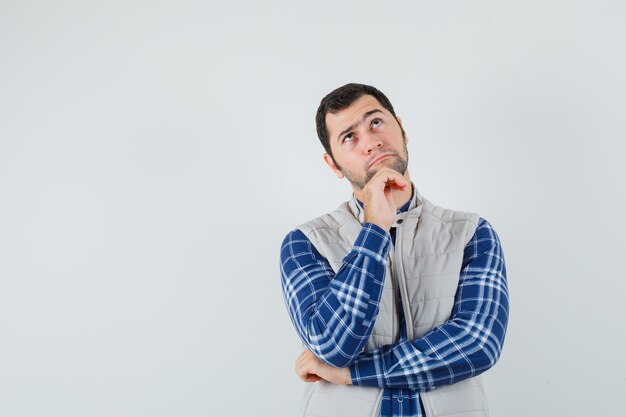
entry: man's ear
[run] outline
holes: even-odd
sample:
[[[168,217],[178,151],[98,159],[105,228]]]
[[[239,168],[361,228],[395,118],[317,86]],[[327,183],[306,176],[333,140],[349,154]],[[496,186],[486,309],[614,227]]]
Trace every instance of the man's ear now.
[[[402,124],[401,118],[398,116],[396,116],[396,118],[404,134],[404,137],[405,143],[408,143],[408,138],[404,132],[404,130]]]
[[[323,158],[326,163],[330,168],[337,176],[340,179],[344,178],[344,174],[339,169],[334,162],[332,158],[328,153],[324,153]]]

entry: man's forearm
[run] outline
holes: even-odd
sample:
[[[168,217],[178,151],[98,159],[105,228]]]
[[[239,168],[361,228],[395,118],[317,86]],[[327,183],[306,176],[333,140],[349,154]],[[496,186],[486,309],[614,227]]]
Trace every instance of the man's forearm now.
[[[475,234],[466,247],[454,308],[450,320],[417,339],[385,346],[360,355],[350,367],[352,382],[356,385],[411,389],[425,391],[456,382],[477,375],[493,366],[499,357],[503,346],[508,319],[508,292],[504,259],[498,237],[487,221],[482,218]]]
[[[283,243],[281,251],[281,269],[284,294],[290,316],[298,333],[306,346],[325,362],[336,367],[344,367],[350,364],[362,350],[371,333],[376,316],[384,282],[386,262],[391,243],[389,234],[374,224],[365,224],[357,238],[351,251],[346,257],[342,266],[335,274],[327,260],[321,256],[301,231],[297,230],[290,233]]]
[[[493,366],[501,355],[503,326],[498,317],[487,317],[485,321],[492,321],[494,329],[488,333],[480,329],[479,324],[469,325],[462,319],[456,319],[448,322],[422,338],[382,347],[360,355],[349,368],[351,375],[351,382],[356,385],[411,389],[423,392],[454,383],[480,374]]]

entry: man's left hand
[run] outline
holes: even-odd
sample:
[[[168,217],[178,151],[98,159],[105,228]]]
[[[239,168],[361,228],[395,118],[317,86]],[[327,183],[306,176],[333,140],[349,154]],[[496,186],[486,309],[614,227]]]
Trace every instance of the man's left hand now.
[[[315,382],[321,380],[325,380],[334,384],[351,385],[351,378],[349,368],[335,368],[323,362],[314,355],[311,351],[307,349],[301,354],[297,360],[295,369],[298,376],[301,379],[305,382]]]

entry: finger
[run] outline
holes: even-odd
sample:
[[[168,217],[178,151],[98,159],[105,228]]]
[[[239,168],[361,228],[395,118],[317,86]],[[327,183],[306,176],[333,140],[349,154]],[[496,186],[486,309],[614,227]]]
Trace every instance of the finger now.
[[[395,182],[399,187],[404,188],[408,186],[408,184],[404,177],[400,176],[396,178]]]
[[[390,208],[392,206],[395,210],[396,207],[392,192],[391,187],[386,187],[384,193],[385,199]]]
[[[307,382],[307,378],[311,375],[307,370],[306,368],[302,368],[302,367],[296,369],[296,373],[299,378],[304,381]]]
[[[321,380],[324,379],[320,377],[320,376],[312,374],[310,374],[305,378],[304,382],[316,382]]]
[[[297,361],[295,367],[295,371],[298,376],[302,379],[304,379],[308,373],[306,363],[300,362],[302,361]]]
[[[398,187],[403,188],[407,186],[407,182],[402,175],[398,172],[392,169],[388,168],[384,168],[377,172],[372,179],[376,178],[376,179],[381,181],[388,185],[394,185]]]
[[[317,368],[317,359],[311,351],[305,350],[296,361],[295,369],[297,374],[299,378],[306,382],[309,375],[315,375]]]
[[[407,182],[406,181],[402,176],[398,174],[399,175],[389,176],[387,181],[387,185],[403,189],[407,186]]]

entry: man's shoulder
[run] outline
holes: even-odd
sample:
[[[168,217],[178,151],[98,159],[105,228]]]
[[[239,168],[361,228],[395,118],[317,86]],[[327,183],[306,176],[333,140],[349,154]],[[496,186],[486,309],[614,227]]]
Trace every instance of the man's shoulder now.
[[[340,208],[339,208],[331,212],[326,213],[298,225],[285,236],[282,245],[283,248],[298,243],[310,243],[310,236],[319,230],[327,229],[329,230],[338,229],[341,225],[341,214],[336,212],[340,211]]]
[[[473,212],[446,208],[435,204],[423,197],[422,202],[422,214],[442,222],[470,222],[475,228],[479,223],[481,216],[478,214]]]
[[[499,237],[492,224],[487,220],[483,217],[480,217],[475,233],[474,239],[477,241],[491,241],[496,245],[500,245]]]
[[[296,229],[302,231],[307,236],[319,230],[339,230],[347,221],[354,220],[354,216],[350,212],[347,202],[341,204],[338,208],[328,213],[323,214],[315,218],[301,224],[296,227]]]

